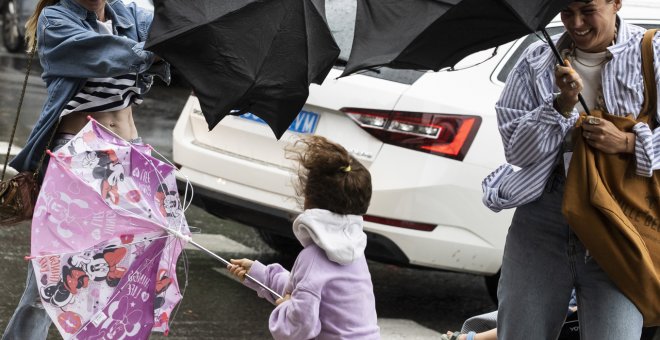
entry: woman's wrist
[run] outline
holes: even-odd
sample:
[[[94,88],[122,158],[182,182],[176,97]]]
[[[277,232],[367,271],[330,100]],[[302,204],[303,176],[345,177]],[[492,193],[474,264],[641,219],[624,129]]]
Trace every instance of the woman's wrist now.
[[[555,96],[553,103],[553,108],[557,111],[563,116],[567,118],[570,117],[573,111],[576,102],[572,103],[566,103],[566,101],[560,92],[559,94]]]
[[[624,133],[625,135],[625,146],[624,153],[629,153],[634,154],[635,152],[636,133]]]

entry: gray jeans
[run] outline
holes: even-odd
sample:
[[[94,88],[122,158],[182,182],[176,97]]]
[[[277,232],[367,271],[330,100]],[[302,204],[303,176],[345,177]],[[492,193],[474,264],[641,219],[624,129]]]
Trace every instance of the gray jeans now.
[[[46,339],[51,321],[41,302],[35,275],[31,261],[28,262],[26,285],[24,292],[2,336],[2,340],[37,340]],[[57,135],[51,145],[52,150],[56,151],[65,145],[74,135]],[[142,144],[142,139],[138,138],[128,141],[134,144]]]
[[[507,236],[498,291],[499,304],[497,321],[498,329],[498,339],[510,340],[515,339],[557,339],[563,324],[573,287],[577,293],[581,340],[640,339],[643,321],[642,315],[631,301],[625,297],[588,253],[582,243],[570,229],[561,211],[565,179],[561,172],[555,172],[549,180],[544,193],[539,200],[517,208]]]

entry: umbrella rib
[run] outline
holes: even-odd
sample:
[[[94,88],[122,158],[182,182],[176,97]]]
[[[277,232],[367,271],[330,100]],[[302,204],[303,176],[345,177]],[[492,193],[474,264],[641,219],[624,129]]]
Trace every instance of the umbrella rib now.
[[[116,300],[119,295],[113,292],[113,293],[106,303],[105,306],[109,306],[111,302],[116,301]],[[164,248],[159,250],[159,252],[154,254],[153,257],[146,261],[155,261],[155,258],[162,255]],[[72,335],[72,339],[73,337],[75,339],[78,334],[86,330],[82,326],[76,333]],[[97,312],[93,314],[93,316],[91,320],[93,320],[96,315],[103,312],[103,308]],[[62,309],[64,312],[64,308],[59,308]]]
[[[97,249],[97,247],[93,246],[80,250],[67,252],[55,253],[51,253],[47,254],[24,256],[25,260],[38,259],[46,257],[55,256],[60,256],[78,253]],[[126,247],[137,244],[149,241],[157,240],[159,239],[173,237],[173,235],[165,235],[143,240],[141,241],[134,242],[117,245],[115,246],[122,247]]]
[[[525,26],[532,32],[536,31],[536,29],[528,26],[526,19],[521,16],[519,12],[514,9],[508,1],[500,0],[500,1],[504,3],[506,7],[510,12],[514,14],[514,15],[518,20],[519,22],[524,23]]]
[[[212,22],[219,19],[217,18],[207,18],[203,21],[199,21],[195,20],[196,24],[190,26],[186,26],[176,30],[164,34],[157,38],[152,40],[148,40],[144,47],[148,49],[162,42],[179,36],[199,28]],[[254,6],[254,3],[251,3],[244,6],[228,12],[222,15],[224,16],[229,15],[243,10],[247,7]]]
[[[268,52],[267,55],[270,55],[270,53],[273,47],[275,39],[277,38],[278,34],[275,34],[271,40],[269,46]],[[258,69],[256,73],[257,75],[260,74],[262,68],[263,68],[266,58],[264,58],[260,64]],[[283,18],[278,24],[277,32],[279,32],[282,27],[282,25],[285,20]],[[248,91],[253,87],[257,80],[255,76],[255,78],[252,84],[248,90]],[[286,7],[281,1],[279,2],[283,5],[282,6]]]

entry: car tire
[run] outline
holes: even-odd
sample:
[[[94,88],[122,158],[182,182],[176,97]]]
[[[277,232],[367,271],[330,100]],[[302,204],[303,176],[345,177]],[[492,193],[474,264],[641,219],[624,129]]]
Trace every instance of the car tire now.
[[[500,275],[500,271],[499,271],[494,275],[490,276],[486,276],[484,277],[486,286],[488,293],[491,298],[492,301],[497,305],[498,303],[497,292]]]
[[[25,44],[24,39],[24,34],[21,27],[20,28],[18,10],[16,0],[8,0],[5,6],[2,10],[2,37],[5,48],[10,52],[17,52],[24,48]]]
[[[276,251],[282,254],[289,255],[293,254],[294,256],[299,253],[302,249],[302,247],[298,241],[287,237],[263,230],[259,230],[260,235],[263,241],[272,248]]]

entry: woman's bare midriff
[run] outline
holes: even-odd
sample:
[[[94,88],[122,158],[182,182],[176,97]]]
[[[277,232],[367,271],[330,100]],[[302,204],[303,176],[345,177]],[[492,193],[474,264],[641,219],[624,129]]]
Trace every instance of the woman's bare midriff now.
[[[87,116],[91,116],[97,121],[124,139],[129,140],[137,138],[138,134],[133,119],[131,106],[118,111],[89,113],[85,112],[74,112],[67,115],[63,116],[58,129],[58,133],[77,134],[88,122]]]

